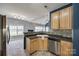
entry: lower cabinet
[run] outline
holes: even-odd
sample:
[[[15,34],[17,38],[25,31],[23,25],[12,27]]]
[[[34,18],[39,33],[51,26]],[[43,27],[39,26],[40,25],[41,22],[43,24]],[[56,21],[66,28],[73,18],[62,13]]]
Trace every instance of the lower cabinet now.
[[[72,51],[73,53],[72,48],[72,42],[68,40],[72,40],[70,39],[63,38],[62,40],[62,38],[58,40],[56,40],[45,38],[44,39],[37,37],[39,38],[34,38],[30,39],[28,44],[28,48],[27,48],[30,54],[31,54],[36,51],[41,50],[48,50],[53,53],[57,55],[66,56],[71,56],[73,54]]]
[[[32,41],[30,44],[30,54],[34,52],[34,45],[33,47],[34,43]]]
[[[39,45],[38,50],[43,50],[43,44],[44,44],[42,39],[40,37],[38,41],[38,47]]]
[[[44,45],[43,49],[46,50],[48,50],[48,38],[45,38],[44,41]]]
[[[48,50],[48,39],[46,38],[44,38],[44,40],[40,38],[39,37],[38,43],[38,47],[39,45],[38,50]]]
[[[57,55],[66,56],[72,56],[73,52],[72,48],[73,50],[72,46],[72,42],[68,40],[72,40],[70,39],[62,38],[64,39],[58,39],[61,41],[54,41],[53,39],[49,39],[48,42],[48,50],[53,53]]]
[[[36,51],[37,51],[38,43],[37,44],[37,39],[34,39],[30,40],[30,54]]]
[[[72,42],[67,41],[63,40],[61,40],[61,56],[71,56],[72,54]]]
[[[43,38],[34,38],[33,40],[33,38],[29,40],[30,42],[28,44],[28,48],[25,50],[29,50],[27,51],[31,54],[36,51],[41,50],[48,50],[48,39],[47,38],[41,39]]]

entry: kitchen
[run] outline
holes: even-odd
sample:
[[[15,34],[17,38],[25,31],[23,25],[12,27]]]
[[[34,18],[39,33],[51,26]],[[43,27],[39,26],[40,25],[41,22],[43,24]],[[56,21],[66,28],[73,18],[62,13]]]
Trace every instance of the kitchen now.
[[[6,45],[1,45],[0,47],[3,46],[2,49],[2,53],[0,53],[0,55],[16,56],[14,55],[18,56],[23,55],[21,56],[72,56],[79,55],[79,50],[78,52],[79,47],[78,46],[79,42],[77,38],[79,38],[79,36],[77,35],[79,31],[78,30],[79,27],[77,26],[79,25],[78,22],[79,12],[78,10],[79,4],[75,3],[47,3],[33,4],[29,3],[31,4],[12,4],[14,5],[10,4],[11,5],[7,4],[0,4],[2,9],[2,11],[0,8],[1,14],[0,12],[2,18],[0,18],[1,19],[0,22],[3,18],[4,19],[7,21],[2,21],[1,26],[3,26],[5,27],[0,27],[2,28],[6,28],[6,34],[9,34],[5,37],[7,38],[0,37],[4,39],[5,43],[0,39],[1,40],[0,44],[4,44],[3,43]],[[6,11],[15,12],[17,13],[13,13],[9,14],[10,13]],[[6,22],[6,26],[6,27],[4,26],[5,24],[2,23]],[[6,15],[6,18],[2,16],[2,15]],[[21,14],[25,15],[25,16],[21,16],[23,15]],[[29,16],[27,17],[29,18],[25,17],[26,16]],[[4,33],[3,31],[2,34]],[[21,43],[16,43],[19,42]],[[16,9],[15,7],[16,5]],[[10,11],[9,9],[10,7]],[[1,29],[0,31],[1,33]],[[35,10],[36,9],[38,10]],[[17,11],[14,11],[15,10]],[[7,52],[4,52],[5,51]],[[22,51],[22,54],[21,53]]]
[[[33,34],[33,32],[31,32],[32,34],[33,35],[29,34],[29,31],[28,34],[25,34],[27,38],[28,38],[30,39],[26,40],[27,44],[25,45],[27,45],[26,50],[28,50],[30,54],[36,51],[42,50],[46,51],[44,50],[49,51],[56,55],[67,56],[74,54],[72,52],[73,47],[72,40],[72,6],[70,5],[66,5],[68,6],[64,8],[62,7],[64,9],[61,9],[54,11],[50,13],[51,17],[50,16],[51,22],[51,27],[53,30],[53,32],[49,33],[51,32],[47,33],[42,33],[44,32],[40,33]],[[31,41],[34,40],[33,42]],[[29,44],[28,42],[29,40]],[[41,44],[40,42],[41,40]],[[34,44],[36,45],[33,45]]]

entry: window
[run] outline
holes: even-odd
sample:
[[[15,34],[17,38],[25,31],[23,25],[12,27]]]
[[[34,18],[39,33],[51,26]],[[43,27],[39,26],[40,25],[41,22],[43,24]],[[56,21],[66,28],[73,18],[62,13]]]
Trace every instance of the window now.
[[[38,26],[39,27],[35,27],[35,32],[37,32],[42,31],[42,27]]]
[[[46,27],[46,32],[50,31],[49,30],[49,27]]]
[[[35,32],[43,31],[46,32],[44,31],[48,32],[49,31],[49,27],[40,26],[36,26],[38,27],[35,27]]]
[[[24,30],[23,26],[10,26],[10,35],[13,36],[19,35],[23,35],[23,30]]]
[[[16,36],[17,34],[17,30],[16,26],[10,26],[10,35],[12,36]]]
[[[23,35],[23,26],[18,26],[18,35]]]

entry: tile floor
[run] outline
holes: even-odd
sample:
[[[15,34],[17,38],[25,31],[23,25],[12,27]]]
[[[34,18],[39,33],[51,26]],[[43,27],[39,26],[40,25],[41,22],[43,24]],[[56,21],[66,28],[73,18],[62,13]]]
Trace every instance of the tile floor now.
[[[38,51],[35,53],[31,55],[33,56],[55,56],[55,55],[47,51]]]

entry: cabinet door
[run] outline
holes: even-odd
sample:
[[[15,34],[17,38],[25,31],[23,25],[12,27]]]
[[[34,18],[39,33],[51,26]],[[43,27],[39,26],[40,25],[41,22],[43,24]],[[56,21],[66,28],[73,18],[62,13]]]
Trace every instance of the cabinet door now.
[[[30,43],[30,53],[33,53],[34,51],[34,44],[33,39]]]
[[[30,53],[32,53],[36,51],[37,51],[38,47],[38,41],[36,37],[34,40],[33,38],[30,42]]]
[[[71,29],[72,27],[72,7],[67,7],[69,8],[65,8],[60,11],[60,29]]]
[[[66,22],[65,28],[68,29],[72,29],[72,7],[69,7],[65,9],[65,14],[66,12],[65,19],[65,24]]]
[[[67,41],[61,41],[61,56],[71,56],[72,54],[72,43]]]
[[[43,47],[44,50],[48,50],[48,39],[46,37],[44,40],[44,49]]]
[[[72,29],[72,25],[73,21],[72,23],[73,17],[73,7],[71,5],[70,9],[70,13],[69,17],[70,15],[69,25],[69,29]]]
[[[36,49],[38,52],[39,48],[39,38],[37,38],[36,45]]]
[[[64,18],[65,15],[64,10],[63,8],[60,12],[60,29],[65,29],[65,16]]]
[[[37,39],[35,39],[33,43],[34,43],[34,48],[33,46],[34,51],[37,51]]]
[[[39,50],[43,50],[43,48],[44,42],[43,41],[40,37],[39,42]]]
[[[54,29],[59,29],[59,11],[58,11],[56,12],[55,12],[51,14],[51,28]]]

